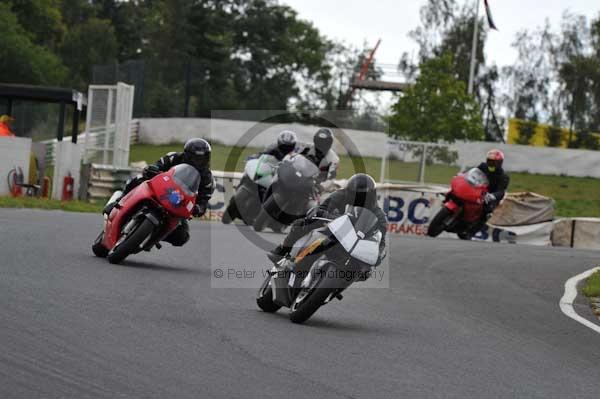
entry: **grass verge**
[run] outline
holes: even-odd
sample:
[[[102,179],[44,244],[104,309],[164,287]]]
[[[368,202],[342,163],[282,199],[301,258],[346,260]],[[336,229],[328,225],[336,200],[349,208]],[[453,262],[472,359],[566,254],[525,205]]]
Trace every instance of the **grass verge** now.
[[[589,277],[586,281],[582,291],[585,296],[590,297],[600,297],[600,271],[597,271]]]
[[[593,178],[581,178],[530,174],[524,173],[510,173],[511,181],[509,190],[513,192],[530,191],[553,198],[556,202],[556,214],[562,217],[600,217],[600,191],[600,182]],[[229,147],[214,143],[211,167],[216,170],[224,170],[228,159],[236,160],[234,170],[242,171],[246,157],[259,151],[257,148],[247,148]],[[359,167],[379,180],[381,164],[380,158],[361,158],[341,157],[339,175],[343,179],[355,173]],[[158,145],[152,145],[138,144],[132,146],[130,155],[131,161],[139,161],[154,162],[169,151],[181,151],[182,144]],[[406,163],[396,160],[390,160],[386,175],[393,180],[404,181],[416,181],[419,167],[418,163]],[[448,184],[450,180],[458,171],[458,167],[439,165],[431,165],[426,168],[426,181],[430,183]]]
[[[17,198],[5,196],[0,196],[0,208],[33,208],[53,210],[61,210],[75,212],[90,212],[97,213],[101,212],[103,206],[99,204],[93,204],[81,201],[62,201],[28,197],[21,197]]]

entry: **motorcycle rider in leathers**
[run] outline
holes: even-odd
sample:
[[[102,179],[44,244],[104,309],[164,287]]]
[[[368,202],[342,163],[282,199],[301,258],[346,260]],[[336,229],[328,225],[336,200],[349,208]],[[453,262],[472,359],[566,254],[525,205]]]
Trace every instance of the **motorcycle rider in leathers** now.
[[[305,218],[298,219],[292,223],[290,231],[282,243],[267,254],[268,258],[275,263],[288,255],[295,242],[312,230],[322,227],[325,222],[314,218],[334,218],[344,214],[347,205],[364,207],[372,211],[378,219],[377,229],[381,232],[382,236],[380,244],[380,263],[385,246],[385,238],[387,230],[387,219],[385,214],[381,208],[377,205],[377,197],[375,181],[372,177],[366,174],[359,173],[354,175],[349,179],[345,188],[336,191],[329,196],[322,204],[310,210]]]
[[[494,210],[500,203],[505,196],[510,180],[510,176],[503,170],[504,154],[501,150],[493,149],[487,152],[486,162],[482,162],[478,167],[481,171],[485,173],[488,179],[489,183],[488,193],[484,196],[484,211],[480,220],[469,232],[458,234],[461,239],[470,239],[472,235],[483,229],[489,217]]]
[[[192,211],[192,215],[196,217],[202,217],[206,212],[208,207],[208,203],[214,191],[215,185],[213,176],[210,167],[211,146],[207,141],[201,138],[195,138],[187,141],[184,146],[183,152],[178,153],[174,152],[168,153],[156,162],[145,167],[141,175],[128,180],[121,196],[106,206],[103,212],[109,214],[121,198],[143,182],[150,179],[159,174],[167,171],[174,166],[181,164],[189,164],[197,169],[201,177],[200,185],[197,193],[196,204]],[[170,243],[174,246],[183,246],[189,239],[189,226],[187,220],[182,220],[179,226],[163,240]]]
[[[333,141],[333,133],[331,129],[327,128],[320,128],[315,134],[313,138],[313,145],[309,145],[299,151],[303,155],[313,162],[318,167],[320,171],[317,181],[321,189],[330,190],[333,186],[333,179],[336,178],[340,160],[338,156],[332,149]]]
[[[277,139],[277,142],[268,146],[265,150],[259,153],[259,155],[270,155],[275,157],[279,161],[283,160],[284,157],[295,150],[297,143],[297,138],[295,133],[289,130],[285,130],[280,132]]]

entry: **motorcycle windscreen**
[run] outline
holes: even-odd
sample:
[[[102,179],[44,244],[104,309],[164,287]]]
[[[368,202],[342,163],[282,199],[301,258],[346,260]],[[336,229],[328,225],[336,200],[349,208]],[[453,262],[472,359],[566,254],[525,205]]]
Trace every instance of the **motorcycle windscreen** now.
[[[380,231],[377,231],[377,233],[368,239],[363,239],[359,240],[350,254],[355,258],[367,264],[371,265],[375,265],[379,257],[379,246],[381,241],[382,235]]]
[[[278,161],[274,156],[268,155],[262,155],[259,159],[257,164],[255,167],[255,173],[253,179],[255,179],[257,184],[264,187],[268,187],[271,183],[277,167]]]
[[[249,159],[246,163],[244,171],[247,176],[252,180],[256,179],[255,178],[258,162],[259,164],[259,159]]]
[[[349,216],[352,223],[357,234],[361,239],[371,235],[376,228],[378,223],[378,219],[374,212],[369,209],[357,206],[347,205],[345,214]]]
[[[486,186],[490,184],[486,174],[478,168],[473,168],[465,173],[465,179],[471,186],[476,187]]]
[[[201,181],[201,177],[197,169],[190,165],[186,164],[181,164],[174,167],[173,179],[182,190],[189,196],[196,195]]]
[[[350,253],[359,238],[355,231],[354,227],[348,215],[344,215],[339,217],[328,224],[329,229],[339,242],[346,251]]]

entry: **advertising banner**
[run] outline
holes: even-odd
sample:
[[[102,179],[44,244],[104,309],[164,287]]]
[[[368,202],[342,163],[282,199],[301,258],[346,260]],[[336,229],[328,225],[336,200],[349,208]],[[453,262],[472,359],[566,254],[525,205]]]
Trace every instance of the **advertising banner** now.
[[[390,235],[419,236],[425,236],[430,221],[442,207],[446,188],[442,186],[388,185],[381,185],[378,190],[380,204],[388,216],[388,231]],[[552,231],[553,223],[549,222],[523,226],[497,226],[489,225],[475,235],[474,240],[535,245],[550,245],[550,236]],[[216,182],[216,188],[210,203],[210,211],[202,218],[206,220],[220,221],[224,210],[243,173],[234,173],[215,171],[213,172]],[[441,236],[456,238],[455,234],[445,233]]]
[[[417,187],[413,186],[388,186],[381,189],[381,199],[383,207],[388,217],[388,233],[398,235],[425,236],[430,222],[441,208],[446,191],[444,187],[430,186]],[[474,240],[546,246],[551,244],[550,237],[553,226],[553,222],[547,222],[521,226],[500,226],[488,225],[474,236]],[[456,234],[445,233],[441,236],[456,238]]]

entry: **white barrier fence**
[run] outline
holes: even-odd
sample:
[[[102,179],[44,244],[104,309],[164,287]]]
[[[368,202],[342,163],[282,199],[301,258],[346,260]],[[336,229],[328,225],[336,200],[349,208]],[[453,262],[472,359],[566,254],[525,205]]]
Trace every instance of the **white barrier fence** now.
[[[584,177],[588,176],[600,178],[600,151],[596,151],[503,144],[484,142],[457,142],[447,146],[449,150],[458,154],[455,166],[462,168],[479,164],[487,151],[497,146],[506,153],[505,169],[510,172],[524,172],[540,174]],[[239,145],[240,141],[256,124],[256,122],[213,118],[142,118],[140,122],[140,142],[150,144],[168,144],[174,142],[184,142],[189,138],[201,136],[227,145]],[[337,139],[333,147],[338,153],[345,154],[347,148],[355,148],[360,153],[356,155],[381,158],[388,155],[388,135],[382,132],[365,131],[349,129],[343,129],[344,135],[334,132]],[[296,132],[300,141],[310,142],[318,126],[292,124],[267,124],[263,132],[251,140],[248,146],[263,147],[276,141],[277,134],[282,130],[290,129]],[[394,156],[402,156],[397,151],[393,151]],[[353,145],[342,142],[350,139]],[[420,157],[416,157],[411,161],[418,162]]]
[[[57,139],[51,139],[49,140],[41,141],[46,147],[44,163],[46,165],[53,165],[55,158],[57,143],[58,143]],[[139,120],[131,120],[130,126],[131,136],[131,144],[135,144],[138,142],[139,132]],[[107,133],[104,131],[100,132],[91,133],[88,135],[91,145],[97,145],[104,142],[104,138]],[[77,142],[85,144],[86,140],[86,132],[77,135]]]
[[[600,237],[600,219],[584,218],[580,219],[564,219],[521,226],[501,226],[489,225],[475,235],[474,240],[540,246],[562,246],[600,250],[600,245],[596,237]],[[426,236],[429,223],[441,207],[446,188],[445,186],[395,185],[387,184],[379,186],[379,201],[388,216],[388,231],[390,235],[403,236]],[[88,188],[89,197],[98,200],[107,198],[113,190],[120,188],[125,180],[132,175],[140,172],[140,169],[124,168],[115,168],[111,166],[94,165]],[[216,181],[216,189],[210,201],[209,211],[202,219],[207,220],[220,221],[227,204],[242,176],[239,172],[212,171]],[[454,234],[443,233],[443,236],[456,238]],[[343,186],[344,181],[337,182]]]

